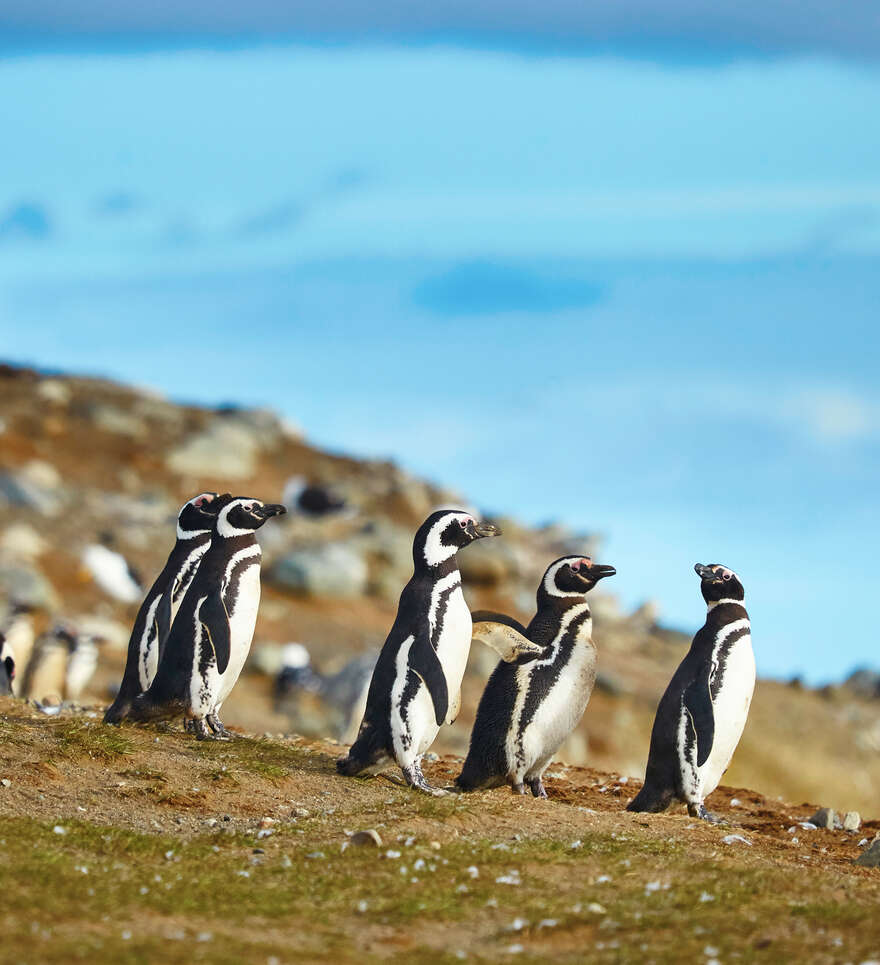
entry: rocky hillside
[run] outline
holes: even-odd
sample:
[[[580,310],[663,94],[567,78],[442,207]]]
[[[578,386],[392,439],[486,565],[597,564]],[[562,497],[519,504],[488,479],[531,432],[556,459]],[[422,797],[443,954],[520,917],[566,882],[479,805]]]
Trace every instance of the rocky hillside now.
[[[317,519],[295,511],[261,530],[265,562],[263,600],[249,669],[224,707],[227,724],[250,731],[341,737],[342,714],[314,693],[300,691],[279,705],[273,698],[273,679],[282,662],[282,645],[294,641],[307,645],[316,669],[330,675],[358,656],[367,658],[379,648],[394,616],[397,597],[411,570],[411,533],[437,504],[467,505],[466,498],[412,477],[391,463],[362,461],[319,450],[272,412],[228,407],[215,410],[175,404],[150,393],[99,380],[4,367],[0,369],[0,619],[5,625],[12,602],[30,604],[38,633],[61,620],[98,639],[99,665],[78,702],[99,705],[108,702],[121,675],[129,629],[138,605],[115,598],[97,583],[84,564],[84,549],[103,542],[121,554],[148,585],[173,543],[173,519],[182,501],[207,488],[279,501],[298,476],[344,501],[344,510]],[[793,800],[813,799],[840,809],[874,813],[880,793],[880,704],[869,689],[828,688],[822,693],[763,680],[758,687],[750,722],[727,781]],[[600,681],[582,725],[560,754],[569,763],[604,768],[625,776],[642,776],[655,703],[690,639],[656,623],[652,605],[622,614],[612,596],[594,595],[595,638],[600,650]],[[460,557],[469,603],[528,617],[538,580],[548,562],[564,552],[591,553],[602,563],[601,549],[590,536],[555,527],[534,530],[502,517],[503,538],[476,544]],[[481,689],[496,657],[475,644],[465,683],[460,721],[441,732],[437,753],[463,753]],[[40,685],[64,697],[63,679]]]

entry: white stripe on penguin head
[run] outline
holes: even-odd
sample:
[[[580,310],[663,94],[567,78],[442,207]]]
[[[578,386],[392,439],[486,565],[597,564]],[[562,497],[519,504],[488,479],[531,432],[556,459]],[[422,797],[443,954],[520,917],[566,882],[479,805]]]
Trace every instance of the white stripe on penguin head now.
[[[190,539],[202,535],[210,533],[210,528],[199,529],[195,530],[184,530],[180,524],[180,517],[188,507],[198,505],[199,500],[203,500],[210,497],[211,499],[216,498],[213,493],[206,492],[198,495],[187,501],[181,508],[178,514],[178,520],[176,528],[176,534],[178,539]]]
[[[228,517],[232,509],[238,506],[251,505],[261,506],[263,504],[258,500],[254,499],[240,498],[232,501],[222,509],[218,517],[217,528],[217,533],[223,538],[231,538],[237,536],[253,534],[255,529],[247,528],[236,528],[229,522]]]
[[[437,566],[454,556],[460,547],[452,545],[442,543],[442,534],[452,520],[462,520],[466,522],[473,520],[473,516],[463,512],[449,512],[440,518],[430,529],[425,539],[424,558],[429,567]]]
[[[556,576],[562,567],[568,565],[572,562],[582,560],[584,556],[570,556],[562,559],[551,565],[546,572],[544,577],[543,584],[544,589],[549,595],[557,597],[580,597],[585,595],[586,590],[582,591],[564,591],[559,589],[556,585]]]

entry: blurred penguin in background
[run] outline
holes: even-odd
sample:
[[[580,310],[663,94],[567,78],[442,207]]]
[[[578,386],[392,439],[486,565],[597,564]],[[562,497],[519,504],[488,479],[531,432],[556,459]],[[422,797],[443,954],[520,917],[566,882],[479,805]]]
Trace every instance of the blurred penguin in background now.
[[[343,742],[350,743],[355,739],[360,721],[364,713],[369,685],[377,654],[372,653],[358,657],[345,664],[337,673],[325,674],[313,667],[308,649],[300,643],[289,643],[282,650],[282,665],[274,683],[274,703],[276,712],[287,715],[295,731],[313,730],[314,726],[306,720],[307,715],[304,709],[310,694],[318,697],[327,716],[326,733]]]
[[[34,608],[24,603],[13,603],[2,628],[8,654],[14,661],[16,672],[16,679],[12,684],[12,693],[20,697],[24,677],[33,652],[36,636],[34,621]]]
[[[82,563],[94,581],[105,593],[124,603],[139,603],[144,594],[140,576],[123,555],[113,548],[115,540],[111,533],[103,533],[100,542],[87,545],[83,550],[81,555]]]

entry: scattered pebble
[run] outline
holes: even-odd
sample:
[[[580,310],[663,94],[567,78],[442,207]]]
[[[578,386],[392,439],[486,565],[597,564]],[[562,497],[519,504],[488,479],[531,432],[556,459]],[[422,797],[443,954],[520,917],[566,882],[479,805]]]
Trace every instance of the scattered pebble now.
[[[325,852],[318,851],[307,853],[306,858],[309,859],[323,859],[327,856],[323,853]]]
[[[509,927],[509,930],[514,931],[521,931],[523,928],[528,927],[529,923],[528,920],[518,917],[517,916]]]
[[[843,830],[850,832],[858,831],[861,825],[861,820],[859,812],[855,811],[849,811],[844,815],[843,822]]]
[[[611,882],[612,880],[611,876],[604,874],[597,877],[595,883],[599,884]]]
[[[722,842],[726,844],[742,843],[751,846],[751,842],[741,835],[735,834],[729,834],[722,838]]]
[[[401,851],[390,849],[385,852],[385,857],[389,859],[397,859],[401,857]]]
[[[597,902],[592,902],[587,905],[586,910],[591,913],[601,915],[608,914],[604,906]]]
[[[735,808],[739,807],[743,804],[739,799],[734,797],[729,802],[730,806]]]
[[[832,808],[822,807],[808,820],[818,828],[834,829],[835,823],[835,812]]]
[[[578,839],[574,841],[569,845],[569,849],[575,850],[580,848],[584,845],[580,839]]]
[[[477,867],[472,865],[467,868],[466,867],[466,871],[473,880],[479,877],[479,871]]]
[[[355,847],[381,847],[383,842],[381,837],[375,829],[366,829],[354,833],[348,840],[348,844]]]
[[[0,785],[1,785],[5,788],[7,788],[11,786],[11,780],[7,778],[2,778],[4,779],[0,779]]]
[[[261,819],[259,825],[261,829],[267,829],[272,827],[275,823],[275,819],[271,817],[266,816]]]
[[[519,872],[516,870],[511,870],[507,875],[503,875],[495,879],[496,883],[520,886],[521,882]]]
[[[703,890],[699,897],[699,902],[704,903],[715,901],[715,897],[711,894]]]
[[[555,928],[558,924],[558,919],[547,918],[540,921],[537,926],[539,930],[545,928]]]
[[[296,817],[302,818],[306,818],[310,816],[309,810],[303,807],[297,807],[292,811]]]

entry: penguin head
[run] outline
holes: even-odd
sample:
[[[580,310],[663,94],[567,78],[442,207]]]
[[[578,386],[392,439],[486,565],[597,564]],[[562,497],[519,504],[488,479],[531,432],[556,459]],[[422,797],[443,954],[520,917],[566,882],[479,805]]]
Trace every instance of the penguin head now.
[[[694,570],[701,579],[701,591],[704,599],[710,606],[723,600],[728,601],[742,602],[744,598],[744,589],[736,573],[721,564],[695,564]]]
[[[455,510],[440,510],[431,514],[419,528],[415,536],[413,546],[413,555],[416,568],[427,566],[435,567],[452,558],[456,552],[476,540],[501,534],[501,530],[491,524],[477,520],[467,512]]]
[[[591,557],[579,556],[565,556],[550,564],[539,587],[538,594],[538,607],[548,599],[581,596],[591,591],[599,580],[616,574],[616,569],[612,566],[593,563]]]
[[[218,514],[216,531],[221,537],[226,538],[248,534],[258,530],[269,518],[286,513],[286,508],[279,504],[266,504],[257,499],[246,497],[236,497],[227,502]]]
[[[178,537],[183,538],[187,535],[194,535],[199,533],[210,532],[214,522],[220,511],[232,498],[230,493],[219,494],[212,492],[203,492],[184,503],[178,515]]]
[[[0,696],[7,696],[12,694],[12,682],[15,676],[15,662],[10,649],[6,643],[5,636],[0,632]]]

